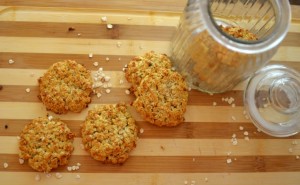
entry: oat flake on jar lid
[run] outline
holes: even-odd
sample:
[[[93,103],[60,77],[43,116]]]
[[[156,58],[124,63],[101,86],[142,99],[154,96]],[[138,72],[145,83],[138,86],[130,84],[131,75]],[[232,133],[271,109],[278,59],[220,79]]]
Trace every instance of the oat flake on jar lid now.
[[[183,74],[192,88],[211,93],[220,93],[230,90],[237,84],[250,76],[257,70],[263,67],[272,57],[276,52],[279,45],[286,35],[289,27],[291,16],[290,4],[288,0],[194,0],[188,0],[186,7],[180,20],[178,28],[172,39],[171,50],[171,58],[177,70]],[[239,30],[245,33],[240,37],[232,31],[228,32],[229,28],[241,29]],[[247,37],[251,38],[253,33],[258,39],[242,39]]]

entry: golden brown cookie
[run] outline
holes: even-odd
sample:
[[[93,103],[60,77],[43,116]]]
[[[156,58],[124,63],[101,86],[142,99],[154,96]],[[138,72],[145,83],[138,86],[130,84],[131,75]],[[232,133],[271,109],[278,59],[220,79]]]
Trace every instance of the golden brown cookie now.
[[[137,87],[140,83],[143,78],[149,74],[153,73],[157,71],[161,68],[171,68],[171,62],[167,56],[168,55],[155,53],[154,51],[150,51],[141,56],[134,57],[129,63],[125,72],[125,76],[128,82],[132,83],[132,90],[135,91]]]
[[[47,109],[59,114],[67,113],[69,111],[75,112],[79,112],[88,106],[91,101],[91,97],[92,89],[93,82],[91,76],[90,71],[81,65],[71,60],[65,60],[67,61],[58,62],[52,65],[44,75],[38,80],[39,84],[39,89],[40,93],[38,97],[43,102]]]
[[[187,86],[182,76],[177,72],[167,69],[162,68],[157,73],[153,73],[146,76],[141,82],[135,93],[137,98],[132,104],[145,120],[153,124],[160,126],[175,126],[184,121],[184,112],[185,114],[188,98],[188,93]]]
[[[135,124],[135,121],[131,115],[128,111],[125,104],[118,104],[114,105],[105,105],[97,106],[93,109],[88,112],[88,115],[82,127],[81,131],[83,144],[85,148],[91,155],[95,159],[106,163],[119,164],[124,163],[129,156],[130,151],[131,151],[136,147],[137,133],[137,128]]]
[[[46,117],[41,117],[33,120],[25,126],[20,135],[19,146],[20,151],[19,156],[21,159],[28,160],[28,163],[34,170],[42,172],[49,172],[57,167],[62,165],[66,165],[70,156],[74,149],[73,144],[73,140],[75,136],[70,130],[65,123],[58,119],[50,119]]]

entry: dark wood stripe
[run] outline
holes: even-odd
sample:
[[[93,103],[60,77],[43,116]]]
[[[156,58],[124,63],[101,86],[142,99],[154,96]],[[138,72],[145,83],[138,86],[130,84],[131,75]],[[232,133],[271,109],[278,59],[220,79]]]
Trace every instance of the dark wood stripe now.
[[[183,123],[176,127],[171,128],[163,127],[158,127],[147,122],[143,121],[138,121],[137,124],[138,128],[142,128],[144,130],[143,134],[139,133],[139,138],[144,139],[208,139],[231,139],[232,135],[236,134],[238,139],[243,139],[244,137],[243,133],[247,130],[250,139],[283,139],[269,136],[261,132],[258,132],[257,129],[250,121],[246,123],[233,122],[211,123],[191,123],[189,122]],[[26,124],[32,120],[14,120],[0,119],[0,136],[18,136]],[[76,135],[77,137],[81,137],[80,126],[84,121],[63,120],[68,126]],[[289,139],[300,139],[300,134],[286,138]],[[238,129],[241,125],[245,129],[243,130]]]
[[[134,40],[145,40],[164,41],[170,41],[176,27],[161,26],[133,25],[114,25],[112,29],[107,29],[106,24],[101,24],[99,20],[99,24],[66,23],[39,22],[15,22],[5,21],[1,23],[0,32],[0,36],[32,37],[41,37],[45,38],[49,37],[54,38],[75,38],[82,39],[86,38],[99,39],[111,39]],[[73,28],[75,30],[70,31],[69,28]],[[78,33],[82,34],[78,37]]]
[[[219,94],[210,95],[196,90],[189,91],[189,96],[188,105],[212,106],[213,102],[217,102],[217,106],[231,106],[227,102],[223,101],[222,102],[222,98],[228,98],[233,97],[234,99],[233,103],[237,106],[243,106],[243,91],[230,91],[225,93]],[[16,102],[41,102],[37,97],[39,93],[38,86],[17,86],[3,85],[0,94],[0,101],[7,102],[5,101]],[[125,92],[126,88],[111,88],[110,87],[111,91],[108,95],[105,91],[99,99],[96,95],[92,95],[92,103],[118,103],[122,101],[126,103],[131,103],[135,98],[134,94],[127,95]],[[30,93],[28,93],[24,90],[27,88],[30,88]],[[37,76],[32,78],[38,78]],[[15,96],[16,93],[19,96]]]
[[[164,157],[154,156],[132,156],[122,165],[118,165],[104,164],[91,158],[90,156],[71,156],[68,166],[72,166],[81,163],[80,169],[74,173],[78,172],[83,173],[204,173],[245,172],[291,172],[300,171],[300,160],[296,160],[294,156],[237,156],[235,161],[233,156],[230,158],[234,161],[230,164],[226,163],[227,156],[200,156],[190,157],[182,156],[178,157],[168,156]],[[0,167],[0,171],[21,172],[33,172],[34,170],[29,167],[26,163],[22,165],[18,163],[18,156],[13,154],[0,154],[0,160],[2,163],[6,162],[10,166],[6,169]],[[67,166],[62,166],[52,172],[67,172]]]
[[[121,71],[125,64],[129,63],[133,56],[122,56],[102,55],[98,55],[94,54],[92,58],[89,58],[89,52],[85,55],[81,54],[48,54],[26,53],[6,53],[0,52],[0,68],[8,68],[19,69],[17,68],[26,69],[46,69],[53,64],[59,61],[70,59],[70,60],[74,60],[83,65],[90,70],[96,70],[100,67],[103,67],[104,71],[110,70],[111,71]],[[9,59],[13,59],[15,62],[13,65],[8,63]],[[93,64],[93,62],[98,62],[99,64],[96,68]],[[106,57],[108,57],[109,61],[106,60]]]
[[[62,23],[40,22],[17,22],[5,21],[1,23],[0,32],[0,36],[30,37],[57,38],[77,38],[81,39],[85,38],[100,39],[110,39],[133,40],[143,40],[166,41],[170,41],[175,31],[175,27],[163,26],[129,25],[114,25],[113,29],[107,29],[105,24],[92,24],[70,23]],[[284,46],[300,46],[300,42],[293,42],[296,40],[300,40],[300,33],[288,33],[286,37],[283,41],[281,45]],[[75,30],[69,32],[69,28],[74,28]],[[78,37],[77,33],[78,35],[79,32],[82,36]],[[21,28],[23,29],[16,29]]]
[[[85,55],[81,54],[51,54],[29,53],[12,53],[0,52],[0,68],[24,69],[46,69],[54,63],[60,61],[68,59],[74,60],[83,65],[90,70],[96,70],[100,67],[104,67],[104,70],[111,71],[121,71],[124,66],[129,63],[134,56],[130,55],[126,56],[122,55],[123,56],[111,55],[98,55],[94,54],[92,58],[89,58],[89,52]],[[280,64],[288,66],[294,68],[300,72],[300,64],[296,62],[278,61],[272,61],[268,64]],[[8,63],[9,59],[13,59],[15,62],[13,65]],[[99,62],[99,64],[96,68],[93,64],[93,62]],[[106,57],[108,57],[110,61],[106,61]]]

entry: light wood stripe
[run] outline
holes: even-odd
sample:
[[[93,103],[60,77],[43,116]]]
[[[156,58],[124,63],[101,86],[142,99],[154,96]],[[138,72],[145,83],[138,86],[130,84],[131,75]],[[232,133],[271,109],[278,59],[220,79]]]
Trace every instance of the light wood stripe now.
[[[291,156],[295,156],[300,154],[300,145],[292,145],[293,139],[251,139],[248,141],[244,140],[244,136],[237,136],[238,140],[238,145],[233,145],[231,141],[231,135],[229,135],[227,139],[139,139],[137,143],[137,147],[131,152],[131,156],[195,156],[226,156],[230,151],[232,156],[262,156],[266,155],[273,156],[284,155]],[[0,136],[0,154],[18,154],[18,140],[16,136]],[[81,138],[75,138],[74,143],[75,149],[72,155],[89,155],[81,146]],[[293,152],[289,152],[289,148],[293,148]]]
[[[138,173],[154,173],[152,172],[161,173],[179,173],[200,173],[237,172],[239,173],[244,172],[293,172],[293,170],[299,170],[299,166],[294,156],[242,156],[236,157],[236,160],[232,159],[234,161],[230,164],[225,163],[228,157],[224,156],[199,156],[195,157],[185,156],[178,157],[170,156],[131,156],[123,165],[116,165],[104,164],[91,158],[90,156],[71,156],[69,163],[70,165],[78,163],[84,164],[80,168],[80,172],[85,173]],[[27,165],[22,165],[18,164],[18,155],[0,155],[0,161],[5,161],[10,164],[10,168],[4,171],[12,171],[16,172],[20,171],[25,172],[31,172],[35,171]],[[56,172],[68,172],[66,166],[61,166],[54,171]],[[210,165],[214,163],[214,166]],[[274,161],[279,161],[275,163]]]
[[[260,185],[295,185],[295,182],[299,182],[300,180],[299,172],[269,172],[259,173],[255,172],[249,173],[231,173],[227,172],[213,173],[178,173],[175,175],[172,173],[134,173],[83,173],[79,172],[71,173],[63,173],[63,178],[59,180],[55,178],[55,174],[53,172],[51,178],[47,178],[45,174],[34,172],[17,172],[19,173],[2,171],[0,174],[0,179],[13,185],[28,184],[36,184],[35,176],[39,174],[41,178],[40,183],[52,185],[50,184],[65,185],[67,181],[69,185],[75,185],[82,183],[92,185],[104,184],[107,185],[114,185],[119,184],[121,178],[122,180],[122,185],[142,184],[145,185],[183,185],[186,181],[189,183],[194,180],[196,184],[223,185],[241,185],[239,184],[247,185],[251,185],[255,184]],[[76,174],[80,174],[80,179],[76,179]]]
[[[69,23],[79,23],[106,24],[108,23],[113,24],[142,25],[170,26],[175,26],[178,24],[180,13],[164,12],[149,12],[145,11],[115,10],[106,10],[100,7],[102,9],[89,8],[91,9],[84,9],[64,8],[60,7],[50,8],[52,7],[45,8],[37,7],[39,8],[31,7],[7,7],[3,6],[0,15],[0,21],[36,22],[46,22]],[[101,17],[107,16],[107,23],[101,21]]]
[[[0,47],[0,51],[5,52],[19,52],[30,53],[34,51],[36,53],[53,53],[76,54],[89,54],[89,53],[105,55],[128,55],[129,52],[132,55],[141,55],[151,50],[158,52],[169,54],[170,42],[166,41],[156,41],[134,40],[121,40],[99,39],[63,38],[44,38],[22,37],[0,37],[1,43]],[[117,42],[122,42],[122,47],[117,47]]]
[[[197,106],[189,105],[185,114],[185,121],[188,122],[233,122],[232,117],[233,115],[237,122],[250,122],[245,117],[243,113],[244,109],[243,107],[238,107],[233,108],[230,106],[219,106],[215,107],[211,106]],[[0,102],[0,110],[1,114],[0,119],[32,119],[37,117],[46,115],[48,113],[51,115],[56,115],[51,112],[47,112],[45,107],[42,103],[20,102]],[[84,120],[88,110],[92,109],[96,104],[90,104],[88,108],[82,111],[80,114],[76,113],[69,113],[62,115],[58,115],[59,118],[66,120]],[[138,121],[142,121],[142,119],[139,115],[134,109],[133,107],[129,107],[132,114],[134,118]],[[218,114],[218,116],[214,115]]]

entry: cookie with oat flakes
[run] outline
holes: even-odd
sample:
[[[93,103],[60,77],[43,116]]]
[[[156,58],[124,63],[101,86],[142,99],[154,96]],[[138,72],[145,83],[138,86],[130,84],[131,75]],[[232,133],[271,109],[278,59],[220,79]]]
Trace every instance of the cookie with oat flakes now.
[[[79,112],[86,108],[91,101],[92,87],[93,83],[90,71],[80,64],[74,61],[70,60],[66,60],[61,62],[58,62],[52,65],[42,77],[40,77],[38,81],[39,85],[39,99],[43,102],[47,109],[53,111],[54,113],[61,114],[67,113],[69,111],[75,112]]]
[[[49,172],[54,169],[60,166],[68,164],[69,157],[70,157],[74,149],[73,145],[73,141],[75,136],[70,130],[64,122],[57,118],[49,119],[46,117],[40,117],[33,120],[25,126],[20,135],[19,146],[20,151],[19,156],[21,159],[28,160],[28,163],[34,170],[42,172]]]
[[[179,124],[184,121],[184,114],[186,110],[188,98],[188,90],[187,85],[185,81],[181,75],[177,72],[167,69],[162,68],[155,73],[152,73],[143,78],[135,93],[136,99],[133,103],[133,105],[143,118],[147,121],[158,126],[167,126],[171,127]]]
[[[128,111],[126,104],[110,104],[108,105],[101,105],[96,107],[89,111],[81,130],[82,136],[82,140],[84,147],[90,154],[95,160],[101,161],[105,163],[120,164],[124,163],[127,159],[129,157],[129,153],[136,147],[137,135],[137,127],[134,119]]]
[[[171,68],[171,60],[166,56],[168,55],[155,53],[154,51],[150,51],[141,56],[134,57],[129,63],[125,72],[125,76],[128,82],[130,82],[132,85],[131,91],[135,91],[138,85],[139,85],[143,78],[149,74],[154,73],[160,69],[161,68]]]

